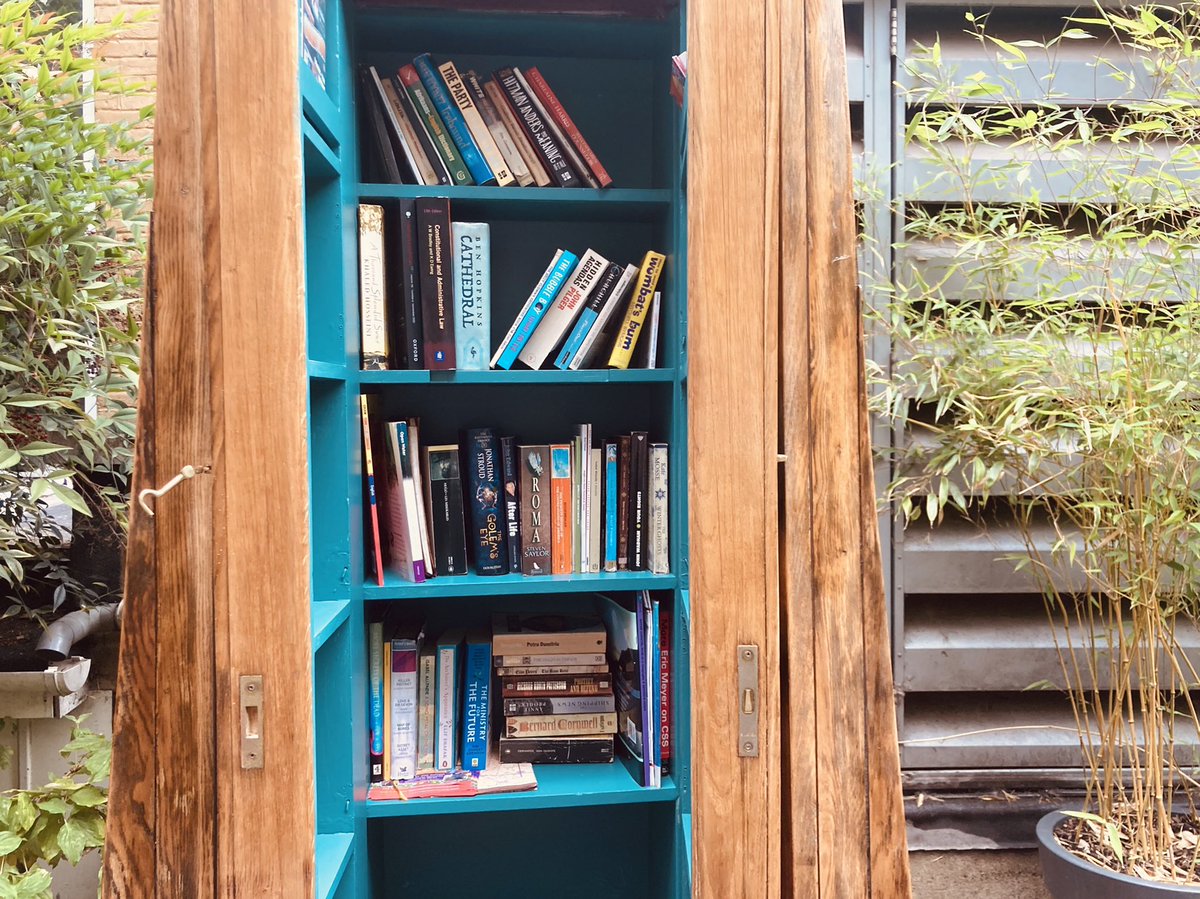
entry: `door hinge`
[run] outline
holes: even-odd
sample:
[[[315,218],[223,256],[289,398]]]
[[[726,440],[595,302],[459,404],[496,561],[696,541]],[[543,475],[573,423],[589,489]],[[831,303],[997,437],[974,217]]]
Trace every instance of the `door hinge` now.
[[[738,645],[737,650],[737,666],[738,744],[737,749],[739,757],[757,757],[759,753],[759,668],[758,663],[759,651],[757,645]]]
[[[898,57],[898,10],[893,7],[890,11],[890,53],[893,58]]]
[[[239,694],[241,729],[241,769],[264,768],[263,739],[262,727],[263,723],[263,678],[260,674],[252,676],[241,676]]]

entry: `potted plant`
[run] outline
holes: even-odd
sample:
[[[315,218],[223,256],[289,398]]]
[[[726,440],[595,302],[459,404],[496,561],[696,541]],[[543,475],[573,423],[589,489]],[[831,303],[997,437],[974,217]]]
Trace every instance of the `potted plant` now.
[[[1200,291],[1200,6],[1190,0],[1179,7],[1100,11],[1070,20],[1062,33],[1047,42],[1008,43],[990,35],[983,17],[968,16],[968,27],[998,55],[996,75],[956,71],[935,45],[924,50],[912,71],[914,110],[907,127],[909,158],[921,156],[946,203],[907,208],[905,241],[931,248],[943,264],[897,270],[889,308],[879,319],[895,346],[891,372],[875,371],[877,409],[906,431],[927,435],[897,449],[891,495],[910,523],[961,514],[979,520],[997,508],[1015,521],[1027,547],[1015,563],[1032,571],[1042,589],[1060,663],[1059,676],[1039,686],[1065,690],[1080,736],[1084,805],[1046,817],[1038,828],[1046,882],[1056,897],[1146,896],[1200,889],[1196,800],[1200,792],[1200,722],[1193,692],[1200,688],[1199,660],[1178,639],[1200,612]],[[1100,57],[1127,60],[1121,67],[1097,62],[1097,79],[1113,79],[1114,96],[1143,96],[1086,108],[1057,101],[1052,79],[1042,100],[1017,102],[1015,84],[1063,42],[1102,37],[1108,42]],[[1068,570],[1086,589],[1062,589]]]

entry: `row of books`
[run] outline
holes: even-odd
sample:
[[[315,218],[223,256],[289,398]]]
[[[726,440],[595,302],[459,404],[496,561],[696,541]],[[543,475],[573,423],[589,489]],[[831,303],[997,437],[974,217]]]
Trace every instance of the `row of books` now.
[[[399,68],[391,78],[372,65],[360,69],[366,115],[365,146],[373,146],[380,180],[429,186],[444,185],[549,186],[607,188],[614,182],[538,68],[498,68],[487,81],[471,69],[460,73],[452,60],[436,65],[427,52]]]
[[[494,355],[491,346],[491,237],[488,223],[453,221],[449,198],[433,197],[359,205],[359,246],[362,364],[365,370],[407,369],[464,370],[511,369],[518,361],[535,370],[551,364],[560,371],[605,366],[624,369],[634,364],[656,367],[661,297],[657,290],[665,260],[662,253],[647,251],[640,267],[611,261],[590,248],[581,256],[558,248]],[[643,329],[649,332],[646,342],[638,340]],[[642,357],[634,357],[640,346],[646,348]]]
[[[657,574],[670,574],[669,445],[651,442],[645,430],[608,438],[597,448],[591,424],[579,425],[569,443],[525,445],[512,436],[498,437],[491,427],[463,431],[462,443],[422,446],[418,418],[385,421],[365,394],[361,398],[370,541],[367,555],[379,586],[388,570],[415,584],[442,575],[494,575],[520,573],[529,576],[647,570]]]
[[[447,788],[462,777],[440,777],[494,771],[503,775],[502,787],[483,782],[485,791],[531,788],[528,775],[512,765],[612,762],[617,740],[641,766],[642,786],[657,787],[670,761],[672,744],[670,615],[644,590],[630,608],[613,597],[598,596],[596,613],[515,612],[493,614],[491,630],[450,628],[430,639],[420,623],[368,622],[370,782],[412,782],[437,789],[425,795],[476,795],[479,781],[466,793]]]

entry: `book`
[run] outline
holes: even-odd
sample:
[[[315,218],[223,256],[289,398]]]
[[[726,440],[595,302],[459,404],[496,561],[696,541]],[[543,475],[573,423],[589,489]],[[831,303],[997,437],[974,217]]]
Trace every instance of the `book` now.
[[[531,654],[536,655],[585,653],[598,654],[605,652],[607,639],[604,626],[595,615],[570,615],[551,612],[513,612],[509,613],[495,613],[492,617],[492,646],[494,655],[502,656]]]
[[[444,576],[465,574],[467,570],[467,556],[465,535],[462,484],[460,475],[459,448],[457,444],[426,447],[424,451],[424,471],[427,488],[427,504],[430,516],[430,534],[436,572]]]
[[[630,455],[628,566],[629,570],[647,570],[646,560],[648,531],[647,519],[648,509],[648,433],[643,431],[636,431],[631,434]]]
[[[383,623],[377,621],[368,623],[369,706],[370,720],[369,760],[369,778],[371,782],[383,781],[383,759],[385,740],[383,729],[384,716],[383,711]]]
[[[436,670],[436,703],[437,719],[434,752],[434,766],[437,771],[451,771],[456,765],[459,656],[464,635],[463,629],[445,631],[438,640],[436,646],[437,659]]]
[[[567,444],[551,444],[549,448],[551,470],[550,479],[551,510],[550,514],[551,536],[551,569],[553,574],[571,574],[573,569],[572,548],[572,537],[571,446]]]
[[[452,222],[451,229],[453,242],[452,275],[454,289],[455,366],[461,370],[483,371],[488,369],[490,356],[490,232],[488,223]]]
[[[511,698],[502,700],[502,714],[506,716],[553,716],[583,714],[615,713],[615,697],[611,694],[594,696],[567,696]]]
[[[609,367],[621,369],[628,368],[641,330],[645,321],[648,306],[654,295],[666,258],[663,254],[648,250],[644,258],[637,277],[634,290],[617,333],[608,363]]]
[[[606,663],[606,655],[603,650],[594,652],[561,652],[557,650],[549,650],[543,652],[498,654],[494,655],[493,662],[496,668],[503,668],[517,666],[587,666],[602,665]]]
[[[628,570],[629,518],[631,443],[630,435],[622,435],[617,438],[618,450],[617,515],[617,567],[619,571]]]
[[[659,715],[659,736],[660,752],[664,772],[668,770],[668,763],[672,755],[672,745],[673,739],[671,718],[672,714],[672,643],[673,629],[671,615],[665,609],[660,618],[659,677],[660,694]]]
[[[614,757],[614,745],[612,736],[593,737],[544,737],[533,739],[513,739],[501,738],[498,745],[499,757],[503,762],[523,762],[532,764],[563,763],[594,763],[611,762]]]
[[[489,740],[491,669],[491,644],[489,635],[483,629],[469,631],[464,642],[463,653],[461,766],[465,770],[481,770],[486,768]]]
[[[502,677],[563,675],[570,674],[601,674],[609,672],[607,664],[599,664],[595,665],[558,665],[536,666],[516,666],[497,668],[496,675]]]
[[[596,320],[588,327],[579,347],[568,365],[571,370],[577,370],[597,364],[603,352],[608,352],[611,348],[615,333],[616,311],[625,309],[638,271],[637,267],[630,264],[625,266],[617,283],[609,294],[598,307]]]
[[[446,162],[438,150],[436,139],[430,132],[428,122],[415,105],[412,95],[398,74],[389,79],[392,84],[399,103],[413,128],[420,149],[435,177],[433,184],[446,185],[456,183]]]
[[[618,559],[618,530],[617,526],[618,492],[618,445],[615,440],[605,441],[603,452],[603,483],[604,487],[603,502],[603,525],[604,529],[603,568],[604,572],[616,572]]]
[[[463,77],[476,107],[506,165],[519,186],[528,186],[534,184],[534,178],[493,101],[479,81],[477,74],[472,70],[468,70]]]
[[[534,148],[529,137],[518,120],[515,111],[507,99],[503,90],[494,79],[483,83],[484,91],[494,106],[499,117],[520,154],[536,186],[545,187],[551,184],[550,176],[539,154]]]
[[[620,281],[625,268],[616,263],[609,263],[601,275],[586,302],[579,311],[571,331],[562,345],[553,364],[560,370],[570,369],[570,364],[582,346],[590,329],[597,319],[601,308],[610,297]]]
[[[656,291],[651,300],[644,329],[644,337],[639,340],[638,349],[634,356],[636,368],[653,369],[658,366],[660,324],[661,318],[662,295],[660,291]]]
[[[414,199],[400,199],[394,207],[395,226],[388,231],[390,248],[389,293],[402,307],[396,318],[403,321],[398,362],[406,369],[423,369],[425,364],[422,305],[420,289],[415,206]]]
[[[647,555],[648,569],[654,574],[666,574],[670,573],[669,551],[669,446],[664,443],[651,443],[649,447],[648,524]]]
[[[382,777],[384,781],[392,781],[391,725],[392,717],[391,695],[392,689],[391,666],[392,645],[390,639],[384,638],[382,642],[382,663],[381,674],[383,685],[383,724],[382,729],[383,751],[383,772]]]
[[[376,105],[381,109],[395,157],[398,161],[402,159],[413,183],[420,184],[436,183],[432,169],[417,143],[416,135],[398,98],[394,84],[388,79],[381,79],[375,67],[367,66],[371,84],[374,88]]]
[[[381,534],[379,522],[378,499],[376,491],[374,461],[373,457],[368,398],[365,394],[360,394],[360,412],[362,431],[366,487],[372,540],[370,558],[372,562],[377,586],[384,586],[384,571]]]
[[[526,134],[555,186],[566,187],[578,187],[584,184],[580,177],[572,168],[559,143],[556,139],[527,91],[522,85],[513,67],[496,70],[494,77],[502,91],[502,95],[511,108],[518,122]]]
[[[419,773],[413,780],[370,785],[367,797],[371,801],[392,800],[408,800],[432,798],[457,798],[534,790],[537,786],[536,775],[531,763],[503,762],[493,757],[485,770],[475,771],[456,769],[448,771],[434,771]]]
[[[385,508],[388,524],[387,529],[390,565],[403,579],[417,583],[423,582],[426,577],[419,530],[417,497],[412,479],[408,439],[407,422],[389,422],[385,428],[388,456],[386,476]]]
[[[658,732],[659,711],[658,706],[660,695],[657,676],[659,668],[658,633],[659,604],[650,598],[648,591],[640,591],[638,598],[639,619],[642,623],[643,651],[641,655],[641,685],[643,733],[643,786],[654,788],[661,786],[661,763]]]
[[[300,52],[302,65],[310,71],[322,89],[326,88],[326,13],[324,0],[303,0],[301,7],[301,48]]]
[[[453,101],[439,73],[433,64],[430,54],[424,53],[414,58],[412,64],[447,132],[460,153],[461,157],[475,184],[485,185],[494,181],[495,177],[476,144],[459,109]]]
[[[555,256],[530,295],[492,359],[491,366],[507,370],[511,368],[531,335],[577,262],[577,257],[568,250],[556,250]]]
[[[362,368],[366,370],[382,370],[388,368],[387,322],[385,298],[386,275],[384,261],[383,207],[375,204],[360,204],[358,208],[359,240],[359,267]]]
[[[590,466],[588,484],[590,495],[588,506],[589,519],[588,534],[588,573],[599,573],[602,565],[603,522],[602,517],[602,476],[603,466],[601,449],[593,447],[589,451],[589,460]]]
[[[645,730],[643,714],[642,687],[644,676],[642,621],[637,609],[629,609],[612,597],[605,596],[600,601],[600,612],[609,634],[608,655],[612,667],[613,691],[615,699],[619,740],[636,762],[643,763],[645,756]]]
[[[574,149],[594,178],[598,187],[607,188],[613,184],[613,180],[579,130],[537,67],[531,67],[523,71],[525,79],[551,120]]]
[[[516,185],[516,180],[484,121],[471,93],[453,62],[448,61],[437,67],[451,100],[457,108],[476,147],[493,176],[497,185],[502,187]]]
[[[503,498],[506,544],[508,556],[508,571],[514,573],[522,571],[521,520],[519,495],[520,485],[520,471],[516,438],[512,436],[500,437],[501,468],[503,483]]]
[[[419,419],[413,417],[408,419],[409,455],[411,461],[413,484],[417,503],[419,532],[422,552],[427,578],[436,576],[437,570],[432,548],[432,530],[430,505],[427,501],[427,485],[425,481]]]
[[[571,446],[571,516],[572,526],[571,543],[572,551],[571,572],[580,573],[587,571],[586,549],[587,545],[586,531],[588,522],[587,505],[588,494],[587,485],[588,467],[586,463],[586,449],[588,441],[588,425],[576,425],[576,433]]]
[[[520,480],[518,499],[520,514],[520,538],[521,562],[519,570],[526,576],[549,575],[552,567],[551,550],[551,538],[552,528],[549,484],[545,482],[545,465],[549,457],[549,447],[544,445],[528,446],[517,446]]]
[[[475,574],[482,575],[501,575],[508,572],[508,561],[503,524],[502,483],[502,470],[498,442],[493,431],[488,428],[466,430],[462,444],[466,477],[467,501],[472,528],[470,542]]]
[[[419,74],[413,65],[405,65],[398,70],[397,77],[404,88],[431,140],[449,175],[451,184],[462,186],[475,183],[455,143],[447,131],[434,104],[422,83]]]
[[[403,183],[403,178],[388,131],[382,104],[376,93],[370,71],[365,67],[360,70],[360,83],[367,135],[365,142],[370,144],[374,149],[374,156],[364,159],[364,177],[371,178],[387,183]]]
[[[410,779],[416,774],[417,758],[417,659],[421,639],[419,629],[395,636],[391,641],[391,658],[390,665],[391,689],[390,693],[391,711],[391,778],[398,780]]]
[[[415,200],[417,251],[422,308],[425,363],[430,370],[451,370],[455,368],[455,325],[452,307],[453,302],[451,273],[452,261],[450,203],[447,198],[428,197]]]
[[[523,696],[584,695],[606,694],[613,692],[613,681],[610,675],[573,674],[572,675],[504,677],[500,679],[503,699]]]
[[[418,655],[417,734],[417,766],[418,772],[435,770],[435,747],[437,712],[437,688],[436,684],[437,658],[436,650],[430,647],[423,647]]]
[[[576,266],[569,281],[558,293],[553,302],[548,308],[518,356],[519,360],[535,370],[540,369],[546,360],[565,337],[608,265],[608,261],[595,250],[588,249]]]
[[[572,169],[581,180],[583,187],[599,188],[598,182],[571,142],[533,90],[523,70],[514,67],[513,71],[522,89],[528,96],[529,102],[537,112],[545,126],[569,162]]]
[[[505,718],[503,736],[508,739],[553,736],[616,734],[617,717],[614,713],[603,713],[532,716],[511,716]]]

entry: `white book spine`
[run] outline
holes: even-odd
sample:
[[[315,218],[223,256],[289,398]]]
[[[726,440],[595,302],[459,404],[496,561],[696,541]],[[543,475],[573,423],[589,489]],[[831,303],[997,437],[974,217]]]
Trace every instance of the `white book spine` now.
[[[626,267],[612,293],[599,312],[596,319],[569,365],[569,370],[579,370],[587,365],[591,356],[599,349],[599,340],[616,310],[624,308],[625,300],[638,273],[637,267],[629,263]]]
[[[537,186],[549,186],[550,178],[515,115],[505,99],[503,90],[494,80],[490,80],[483,85],[485,92],[491,100],[501,120],[521,155],[529,172]]]
[[[657,367],[662,296],[660,292],[656,291],[653,297],[648,321],[649,331],[647,335],[649,342],[647,352],[646,369],[653,369]]]
[[[435,766],[437,770],[448,771],[454,768],[456,701],[455,689],[457,674],[457,646],[438,646],[437,695],[437,734],[435,752]]]
[[[427,576],[435,575],[431,536],[431,527],[422,467],[420,463],[422,457],[418,424],[414,418],[409,423],[408,429],[410,465],[417,506],[417,518],[421,549],[421,554]]]
[[[669,555],[669,448],[667,444],[656,443],[649,445],[649,501],[648,524],[649,531],[648,560],[650,571],[656,574],[668,574],[670,570]]]
[[[394,640],[392,644],[392,671],[388,674],[391,678],[391,773],[394,780],[408,780],[415,776],[417,756],[417,647],[416,641]]]
[[[453,251],[452,264],[454,294],[456,365],[459,370],[483,371],[488,369],[490,353],[490,231],[488,223],[452,222]]]
[[[539,279],[520,312],[514,319],[509,331],[499,345],[490,361],[490,367],[495,367],[507,346],[517,332],[522,321],[535,302],[544,284],[554,270],[562,256],[563,251],[558,249],[547,268]]]
[[[590,490],[589,549],[589,573],[599,573],[601,568],[602,523],[601,510],[602,450],[598,448],[591,448],[590,453],[590,473],[589,486]]]
[[[581,259],[575,269],[570,281],[547,311],[518,356],[520,360],[532,369],[539,369],[568,332],[608,264],[608,260],[590,248]]]
[[[514,67],[513,72],[522,89],[529,99],[530,103],[540,116],[544,124],[559,145],[562,152],[587,186],[591,188],[599,188],[599,184],[589,166],[580,156],[576,150],[574,144],[559,127],[556,120],[550,115],[536,94],[531,88],[521,69]]]
[[[471,135],[495,177],[497,186],[513,186],[516,181],[477,109],[466,86],[453,63],[448,61],[437,68],[448,89],[451,98],[460,111]]]
[[[363,369],[386,369],[388,352],[385,304],[385,286],[383,220],[383,209],[380,205],[362,204],[358,208],[359,232],[360,304]]]

